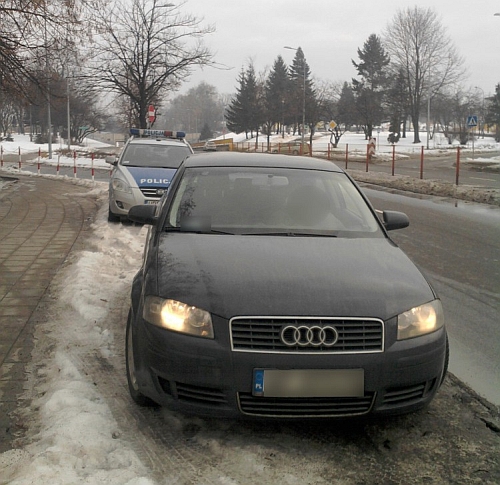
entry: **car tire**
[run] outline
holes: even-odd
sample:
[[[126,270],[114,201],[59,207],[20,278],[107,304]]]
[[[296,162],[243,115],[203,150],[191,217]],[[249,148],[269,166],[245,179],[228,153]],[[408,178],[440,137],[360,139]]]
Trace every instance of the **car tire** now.
[[[125,347],[126,365],[127,381],[130,395],[133,401],[140,406],[145,407],[157,406],[157,404],[149,398],[140,392],[135,373],[135,360],[134,343],[132,325],[132,311],[129,310],[126,329],[126,349]]]
[[[110,208],[108,210],[108,222],[112,222],[115,223],[120,222],[121,218],[117,215],[112,212]]]

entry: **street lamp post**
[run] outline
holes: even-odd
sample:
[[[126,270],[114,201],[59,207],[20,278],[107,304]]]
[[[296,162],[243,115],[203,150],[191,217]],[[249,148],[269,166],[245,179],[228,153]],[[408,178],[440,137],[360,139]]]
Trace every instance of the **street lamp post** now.
[[[429,150],[430,129],[430,102],[431,98],[429,93],[427,103],[427,111],[426,130],[427,135],[426,146],[427,150]]]
[[[46,3],[44,3],[44,33],[45,55],[45,71],[47,78],[47,83],[46,87],[47,91],[46,95],[47,105],[47,112],[48,134],[48,158],[52,160],[52,137],[51,114],[51,107],[50,84],[49,62],[48,57],[48,46],[47,23],[47,14]]]
[[[305,118],[306,96],[306,78],[305,59],[303,59],[303,98],[302,115],[302,119],[301,142],[301,151],[303,152],[305,144],[305,138],[304,140],[305,130]],[[296,48],[288,46],[284,46],[285,49],[288,49],[293,50],[297,52],[299,48]]]
[[[71,150],[71,134],[70,130],[71,126],[70,121],[70,94],[69,77],[66,78],[67,98],[67,144],[68,152],[72,151]]]

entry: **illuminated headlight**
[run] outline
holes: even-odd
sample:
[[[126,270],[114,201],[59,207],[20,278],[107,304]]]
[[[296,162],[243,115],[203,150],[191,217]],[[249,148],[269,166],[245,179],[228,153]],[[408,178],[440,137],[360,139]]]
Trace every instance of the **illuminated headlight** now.
[[[416,337],[436,331],[444,325],[444,317],[442,307],[440,300],[435,300],[407,311],[398,316],[398,331],[397,338],[400,340]]]
[[[130,187],[124,180],[117,178],[113,178],[112,182],[112,186],[113,190],[118,191],[126,192],[128,193],[132,193],[132,191]]]
[[[143,318],[150,323],[169,330],[201,337],[210,338],[214,338],[212,322],[210,313],[198,308],[178,301],[160,298],[153,296],[146,297],[143,312]]]

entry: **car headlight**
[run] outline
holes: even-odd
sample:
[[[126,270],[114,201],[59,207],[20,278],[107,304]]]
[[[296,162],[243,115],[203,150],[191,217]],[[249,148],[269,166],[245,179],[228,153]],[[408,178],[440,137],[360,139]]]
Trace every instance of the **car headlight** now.
[[[214,338],[213,327],[210,313],[206,311],[175,300],[165,299],[153,296],[147,296],[145,300],[143,312],[143,318],[150,323],[169,330],[201,337],[210,338]]]
[[[112,185],[113,190],[118,191],[126,192],[128,193],[132,193],[132,191],[129,185],[123,180],[119,178],[113,178],[111,183]]]
[[[398,316],[398,326],[397,339],[400,340],[416,337],[436,331],[444,325],[444,316],[440,300],[435,300],[411,309],[403,313]]]

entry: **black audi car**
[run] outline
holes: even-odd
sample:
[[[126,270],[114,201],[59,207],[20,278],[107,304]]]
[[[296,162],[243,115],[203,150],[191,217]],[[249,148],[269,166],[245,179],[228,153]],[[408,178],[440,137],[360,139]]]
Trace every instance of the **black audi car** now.
[[[244,154],[225,152],[195,155],[184,161],[158,206],[134,206],[128,214],[133,221],[151,225],[146,241],[143,263],[133,282],[126,340],[127,377],[132,398],[140,405],[155,403],[185,412],[208,416],[278,418],[329,418],[377,414],[396,414],[418,410],[432,401],[447,371],[448,345],[441,302],[428,281],[388,235],[389,230],[407,227],[408,219],[404,213],[389,211],[376,212],[351,177],[330,161],[276,154]]]

